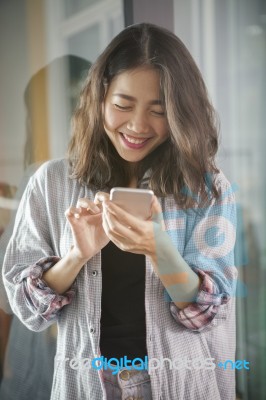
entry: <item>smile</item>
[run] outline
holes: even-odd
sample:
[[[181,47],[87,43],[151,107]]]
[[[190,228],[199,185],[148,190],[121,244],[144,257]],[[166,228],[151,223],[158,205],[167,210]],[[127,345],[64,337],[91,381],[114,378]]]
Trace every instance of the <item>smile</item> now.
[[[128,142],[132,144],[134,144],[138,145],[142,144],[151,138],[138,139],[134,138],[131,136],[125,135],[127,134],[122,133],[123,138]]]
[[[133,149],[135,150],[142,149],[151,138],[146,138],[138,139],[131,136],[129,136],[123,133],[120,133],[120,136],[123,143],[126,148],[133,150]]]

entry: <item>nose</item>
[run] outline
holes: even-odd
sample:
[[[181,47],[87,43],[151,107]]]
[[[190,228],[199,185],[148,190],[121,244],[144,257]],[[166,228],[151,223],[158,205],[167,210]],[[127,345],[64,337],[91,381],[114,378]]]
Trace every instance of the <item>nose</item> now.
[[[150,129],[149,126],[147,115],[146,116],[145,112],[139,112],[135,111],[137,112],[132,113],[127,123],[127,129],[138,134],[144,134],[148,133]]]

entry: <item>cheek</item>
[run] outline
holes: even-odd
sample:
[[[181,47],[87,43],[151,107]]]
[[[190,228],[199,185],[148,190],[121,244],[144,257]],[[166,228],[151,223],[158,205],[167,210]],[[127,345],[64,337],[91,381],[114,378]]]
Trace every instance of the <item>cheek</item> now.
[[[166,140],[167,139],[169,135],[169,131],[168,126],[166,123],[163,123],[160,127],[159,131],[159,135],[162,140]]]
[[[115,110],[111,110],[110,107],[106,107],[105,109],[104,116],[104,123],[107,129],[111,130],[115,130],[116,129],[123,124],[124,121],[122,116],[121,113],[117,113]]]

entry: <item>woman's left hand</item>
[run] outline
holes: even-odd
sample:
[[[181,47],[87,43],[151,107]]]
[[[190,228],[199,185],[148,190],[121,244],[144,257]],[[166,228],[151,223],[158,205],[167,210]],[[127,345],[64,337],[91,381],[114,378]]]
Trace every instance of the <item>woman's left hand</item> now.
[[[155,253],[155,235],[165,229],[164,226],[162,216],[162,210],[157,198],[153,196],[151,207],[151,217],[147,220],[142,220],[134,216],[112,202],[105,196],[104,197],[102,202],[103,206],[103,210],[102,221],[104,230],[106,234],[113,243],[122,250],[134,253],[147,255],[153,258]]]

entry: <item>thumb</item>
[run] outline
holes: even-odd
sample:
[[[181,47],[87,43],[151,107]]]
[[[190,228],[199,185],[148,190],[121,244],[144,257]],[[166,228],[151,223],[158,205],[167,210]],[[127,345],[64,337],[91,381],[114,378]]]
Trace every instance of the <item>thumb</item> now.
[[[165,225],[164,223],[162,209],[160,204],[156,196],[154,195],[152,199],[151,208],[152,218],[153,222],[160,224],[161,227],[164,231],[165,229]]]

